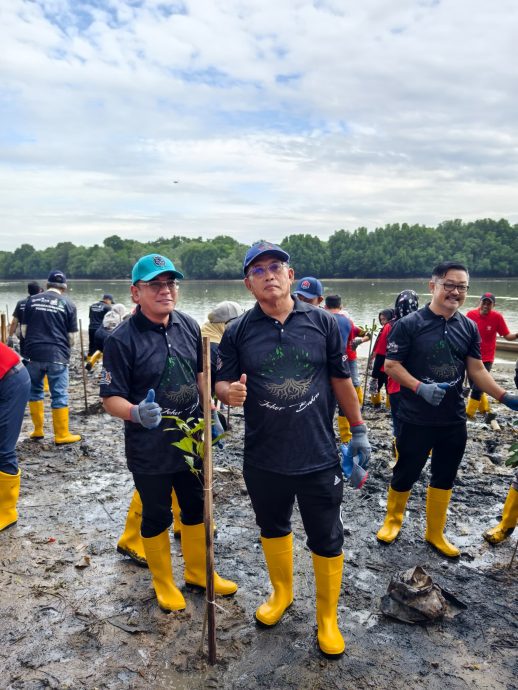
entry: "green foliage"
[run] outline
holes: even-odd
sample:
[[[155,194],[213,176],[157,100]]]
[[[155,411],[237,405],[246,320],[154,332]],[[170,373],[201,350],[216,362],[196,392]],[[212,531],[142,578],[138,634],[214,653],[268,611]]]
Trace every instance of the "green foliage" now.
[[[280,244],[289,253],[297,279],[309,274],[319,278],[370,278],[427,276],[435,264],[447,259],[458,259],[466,264],[472,276],[518,277],[518,224],[512,225],[505,219],[495,220],[486,218],[466,223],[459,219],[447,220],[434,227],[393,223],[369,232],[364,226],[351,231],[336,230],[326,242],[310,234],[289,235]],[[60,242],[54,247],[38,250],[25,243],[12,252],[0,251],[0,279],[45,278],[51,269],[60,268],[71,278],[128,278],[134,263],[143,255],[156,252],[169,257],[188,279],[241,279],[243,259],[248,245],[240,244],[230,236],[222,235],[209,240],[179,236],[165,237],[146,243],[111,235],[100,244],[89,247],[77,246],[70,242]]]
[[[182,436],[179,441],[172,442],[172,445],[177,447],[184,452],[184,458],[191,471],[198,477],[202,467],[205,449],[204,438],[204,419],[200,418],[196,419],[191,417],[186,420],[176,416],[164,416],[165,419],[171,419],[175,423],[175,427],[165,429],[166,432],[180,433]],[[227,434],[224,433],[212,438],[212,446]]]
[[[510,446],[509,451],[509,455],[504,465],[514,468],[518,467],[518,442],[513,442]],[[513,431],[518,434],[518,421],[513,420]]]

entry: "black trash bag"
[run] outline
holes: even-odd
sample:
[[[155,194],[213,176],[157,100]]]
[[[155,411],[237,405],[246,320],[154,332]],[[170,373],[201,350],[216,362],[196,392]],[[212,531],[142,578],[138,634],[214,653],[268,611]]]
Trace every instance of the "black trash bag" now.
[[[448,608],[446,600],[443,595],[440,587],[433,582],[431,576],[420,566],[416,566],[408,570],[399,572],[391,579],[386,593],[381,600],[381,611],[386,615],[401,621],[413,624],[418,623],[426,623],[443,618]]]

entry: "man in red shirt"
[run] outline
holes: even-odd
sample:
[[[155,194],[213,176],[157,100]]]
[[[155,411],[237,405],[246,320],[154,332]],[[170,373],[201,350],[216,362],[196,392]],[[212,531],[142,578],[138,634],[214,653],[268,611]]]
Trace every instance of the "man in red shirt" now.
[[[490,372],[495,357],[497,334],[512,342],[518,338],[518,333],[511,333],[501,313],[493,309],[496,302],[494,294],[487,292],[481,296],[478,307],[465,315],[476,323],[481,337],[481,357],[485,368]],[[484,414],[490,411],[486,394],[482,393],[475,385],[470,382],[472,386],[466,409],[467,416],[473,418],[478,410]]]

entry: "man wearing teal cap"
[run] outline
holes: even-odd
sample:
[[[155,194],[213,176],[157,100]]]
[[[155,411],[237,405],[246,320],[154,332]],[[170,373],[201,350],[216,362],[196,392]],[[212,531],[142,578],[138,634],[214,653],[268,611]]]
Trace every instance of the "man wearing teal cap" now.
[[[107,413],[125,420],[125,446],[128,468],[132,472],[136,488],[131,502],[124,533],[118,543],[118,550],[151,570],[155,592],[161,609],[167,612],[185,609],[186,603],[173,578],[170,550],[169,528],[172,522],[171,494],[174,487],[181,509],[181,535],[185,569],[184,576],[187,584],[200,588],[206,587],[203,481],[186,464],[183,451],[171,444],[180,438],[164,431],[173,424],[161,416],[176,416],[185,419],[202,417],[200,398],[203,357],[200,327],[193,318],[175,309],[182,274],[169,259],[158,254],[150,254],[140,259],[132,269],[131,297],[137,306],[132,317],[121,324],[106,341],[100,391]],[[237,592],[237,585],[214,574],[215,593],[226,596]]]

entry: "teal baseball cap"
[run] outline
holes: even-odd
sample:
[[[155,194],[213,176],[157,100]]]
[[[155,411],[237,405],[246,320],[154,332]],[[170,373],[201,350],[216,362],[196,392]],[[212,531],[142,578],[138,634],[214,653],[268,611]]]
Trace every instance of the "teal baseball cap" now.
[[[176,269],[171,260],[159,254],[149,254],[139,259],[132,269],[132,285],[136,284],[139,280],[146,281],[152,280],[159,275],[165,272],[173,273],[175,278],[181,279],[185,276]]]

